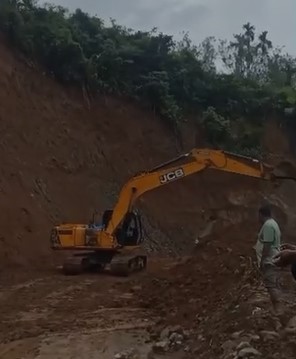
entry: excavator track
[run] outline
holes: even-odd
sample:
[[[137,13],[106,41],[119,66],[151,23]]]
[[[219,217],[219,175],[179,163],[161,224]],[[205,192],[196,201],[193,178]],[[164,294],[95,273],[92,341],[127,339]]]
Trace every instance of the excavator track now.
[[[107,263],[102,262],[100,257],[96,256],[94,252],[90,252],[92,253],[87,253],[80,255],[74,255],[66,259],[63,265],[63,271],[65,275],[76,275],[80,274],[84,272],[95,272],[102,271]]]
[[[84,271],[83,260],[84,259],[83,257],[75,256],[71,256],[66,259],[63,265],[63,273],[66,275],[76,275],[80,274]]]
[[[144,255],[123,255],[119,254],[114,256],[110,264],[110,271],[112,275],[119,276],[127,276],[132,273],[142,271],[146,269],[147,261],[147,257]]]

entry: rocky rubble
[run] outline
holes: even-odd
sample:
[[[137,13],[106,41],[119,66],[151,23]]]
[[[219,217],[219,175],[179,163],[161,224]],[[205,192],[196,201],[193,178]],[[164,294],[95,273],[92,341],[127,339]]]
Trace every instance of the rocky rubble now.
[[[152,309],[159,318],[158,327],[162,326],[161,329],[152,328],[150,332],[150,339],[153,344],[153,353],[160,355],[177,352],[183,357],[195,359],[238,359],[243,358],[296,359],[296,339],[293,345],[292,333],[296,329],[292,318],[285,334],[275,331],[277,327],[273,315],[270,301],[250,257],[241,255],[238,244],[231,253],[226,249],[230,247],[229,241],[236,241],[236,233],[232,230],[233,237],[224,238],[223,247],[213,240],[207,244],[207,248],[197,253],[195,257],[149,279],[149,283],[143,283],[143,276],[141,280],[142,290],[134,292],[138,297],[138,302],[145,308]],[[295,299],[296,291],[291,286],[290,273],[283,273],[283,278],[287,285],[287,298],[289,311],[295,314],[296,307]]]
[[[140,355],[138,351],[133,348],[126,350],[119,353],[115,354],[114,359],[140,359]]]
[[[236,332],[231,335],[231,339],[230,339],[223,343],[222,347],[223,351],[223,356],[222,354],[223,359],[234,359],[245,358],[256,357],[261,356],[261,353],[255,348],[256,344],[260,341],[260,336],[255,334],[248,334],[241,332]]]
[[[159,329],[155,329],[154,327],[150,329],[150,337],[151,349],[147,355],[147,359],[155,359],[159,357],[166,358],[170,358],[172,354],[177,352],[190,353],[191,349],[188,342],[190,337],[190,331],[186,330],[180,326],[170,326]],[[142,357],[138,351],[133,348],[131,348],[118,353],[114,357],[114,359],[142,359]]]
[[[284,336],[275,331],[267,330],[261,330],[259,334],[249,333],[245,333],[242,331],[233,333],[230,339],[223,343],[222,347],[223,351],[221,358],[226,359],[261,358],[265,358],[265,354],[263,354],[269,347],[270,355],[268,358],[286,359],[293,358],[296,352],[294,350],[290,345],[295,342],[292,337],[289,337],[286,331]]]
[[[151,332],[151,337],[159,340],[154,343],[152,347],[153,348],[153,352],[157,353],[174,352],[172,351],[184,350],[185,352],[189,352],[190,348],[188,345],[188,341],[191,333],[180,326],[171,326],[163,328],[160,332],[156,333]]]

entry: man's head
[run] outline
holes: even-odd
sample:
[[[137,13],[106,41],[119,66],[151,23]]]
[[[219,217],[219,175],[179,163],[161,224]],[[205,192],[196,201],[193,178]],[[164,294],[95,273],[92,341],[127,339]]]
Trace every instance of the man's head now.
[[[264,223],[266,220],[271,218],[272,216],[271,210],[270,206],[266,205],[259,207],[259,219],[260,223]]]

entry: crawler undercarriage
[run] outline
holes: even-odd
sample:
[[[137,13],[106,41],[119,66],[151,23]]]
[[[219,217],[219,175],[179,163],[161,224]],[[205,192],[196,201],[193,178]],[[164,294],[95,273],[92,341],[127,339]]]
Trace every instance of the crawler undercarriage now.
[[[91,252],[76,253],[66,259],[63,265],[63,270],[64,274],[69,275],[75,275],[80,274],[84,272],[108,272],[113,275],[120,276],[127,276],[132,273],[141,271],[145,269],[147,264],[147,256],[140,254],[130,254],[119,252],[109,252],[93,251]]]

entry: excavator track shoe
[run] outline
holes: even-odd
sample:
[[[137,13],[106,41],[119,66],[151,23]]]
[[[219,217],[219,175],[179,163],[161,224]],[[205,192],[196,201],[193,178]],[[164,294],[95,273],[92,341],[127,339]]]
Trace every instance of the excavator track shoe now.
[[[127,276],[132,273],[141,271],[146,269],[147,261],[147,257],[142,255],[137,255],[139,256],[119,256],[114,257],[110,265],[110,271],[112,275],[121,276]]]
[[[80,274],[84,272],[89,272],[94,273],[103,271],[105,267],[105,263],[101,261],[99,257],[98,257],[93,253],[90,253],[82,255],[77,255],[77,254],[71,257],[70,257],[64,262],[63,269],[64,274],[69,275],[75,275]]]

